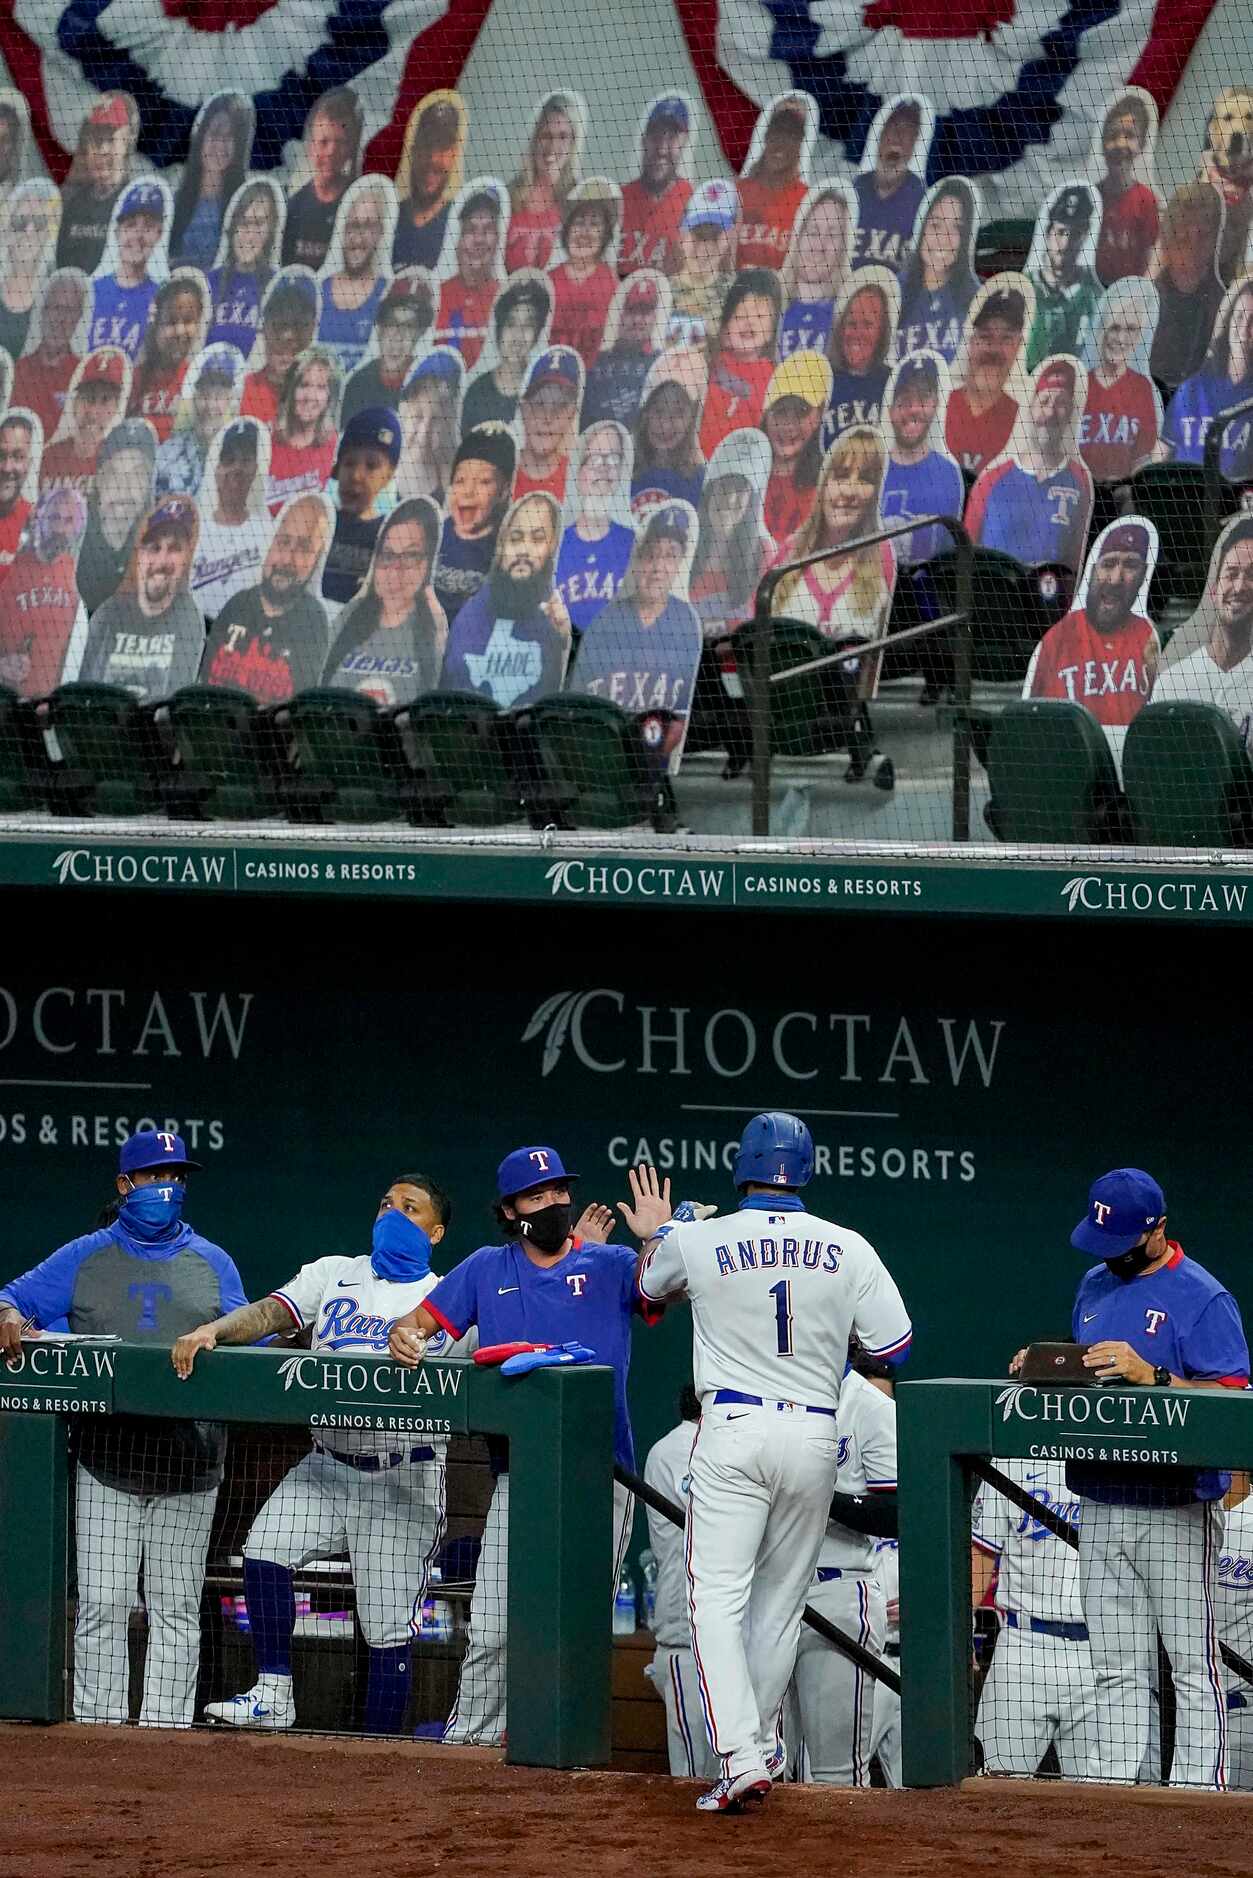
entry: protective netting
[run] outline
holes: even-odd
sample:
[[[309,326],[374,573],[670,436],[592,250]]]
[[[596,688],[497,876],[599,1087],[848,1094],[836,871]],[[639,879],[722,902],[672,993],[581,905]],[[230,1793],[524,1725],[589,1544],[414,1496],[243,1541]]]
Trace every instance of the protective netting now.
[[[358,1732],[499,1742],[504,1725],[505,1597],[494,1468],[507,1467],[507,1444],[462,1437],[425,1446],[419,1439],[317,1435],[301,1430],[112,1418],[77,1431],[71,1548],[73,1576],[72,1719],[181,1727],[203,1722],[261,1732],[289,1729]],[[468,1686],[460,1687],[468,1640],[475,1643]]]
[[[0,42],[16,82],[0,103],[0,811],[462,826],[642,827],[904,841],[1246,846],[1253,691],[1253,273],[1253,90],[1237,82],[1248,51],[1218,10],[1207,29],[1229,81],[1208,112],[1159,122],[1208,9],[1171,23],[1140,3],[1019,18],[1012,8],[850,10],[802,4],[659,5],[652,36],[571,10],[568,67],[533,93],[535,20],[482,4],[73,7],[0,5]],[[753,618],[762,578],[812,556],[775,584],[769,617]]]
[[[978,1702],[973,1720],[973,1763],[986,1774],[1047,1775],[1069,1779],[1253,1789],[1253,1733],[1247,1725],[1253,1694],[1253,1525],[1248,1472],[1210,1476],[1158,1464],[1102,1468],[1042,1459],[991,1462],[992,1476],[979,1484],[972,1517]],[[1124,1482],[1111,1493],[1108,1483],[1121,1473]]]

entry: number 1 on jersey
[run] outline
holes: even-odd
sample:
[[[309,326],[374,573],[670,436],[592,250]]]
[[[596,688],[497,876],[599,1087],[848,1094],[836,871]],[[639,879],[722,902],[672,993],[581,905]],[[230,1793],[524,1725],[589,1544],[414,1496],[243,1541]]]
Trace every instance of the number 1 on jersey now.
[[[781,1280],[770,1288],[769,1294],[775,1301],[776,1330],[777,1334],[777,1353],[781,1356],[793,1355],[792,1330],[791,1285],[789,1280]]]

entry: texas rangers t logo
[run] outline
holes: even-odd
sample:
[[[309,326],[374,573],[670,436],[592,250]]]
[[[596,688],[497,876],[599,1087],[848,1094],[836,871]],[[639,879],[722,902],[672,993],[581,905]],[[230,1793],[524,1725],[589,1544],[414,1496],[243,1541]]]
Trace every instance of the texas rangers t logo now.
[[[165,1152],[170,1153],[174,1153],[175,1143],[175,1137],[172,1133],[159,1131],[157,1137],[161,1143]]]
[[[566,1282],[571,1287],[574,1297],[581,1298],[587,1279],[587,1274],[583,1273],[566,1274]]]
[[[1167,1315],[1164,1311],[1153,1309],[1146,1309],[1146,1335],[1156,1335],[1161,1322],[1165,1321]]]
[[[1097,1226],[1103,1226],[1111,1210],[1111,1205],[1095,1201],[1092,1206]]]
[[[549,1165],[547,1152],[543,1149],[531,1150],[528,1157],[536,1163],[540,1172],[547,1173]]]

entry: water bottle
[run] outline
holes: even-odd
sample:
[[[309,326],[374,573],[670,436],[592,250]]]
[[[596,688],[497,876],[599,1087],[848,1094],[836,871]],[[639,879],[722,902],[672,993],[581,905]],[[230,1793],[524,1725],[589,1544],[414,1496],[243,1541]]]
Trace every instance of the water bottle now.
[[[618,1581],[614,1602],[612,1631],[614,1636],[632,1636],[636,1628],[636,1595],[634,1583],[629,1568],[624,1566]]]
[[[658,1572],[658,1563],[653,1550],[649,1549],[642,1552],[640,1556],[640,1567],[642,1583],[643,1624],[650,1630],[655,1630],[656,1591]]]

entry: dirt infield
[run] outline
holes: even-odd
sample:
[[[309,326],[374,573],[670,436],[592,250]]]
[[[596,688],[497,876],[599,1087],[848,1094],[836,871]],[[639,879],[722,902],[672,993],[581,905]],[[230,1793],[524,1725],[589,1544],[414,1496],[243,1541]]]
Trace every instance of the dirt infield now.
[[[3,1804],[0,1869],[9,1878],[255,1878],[259,1874],[351,1874],[351,1878],[416,1878],[425,1873],[587,1878],[728,1878],[751,1867],[753,1878],[802,1878],[810,1872],[857,1878],[928,1878],[1014,1872],[1132,1871],[1139,1878],[1242,1878],[1249,1872],[1253,1800],[1245,1796],[1185,1796],[986,1781],[955,1791],[897,1794],[794,1787],[777,1790],[761,1814],[740,1819],[695,1814],[695,1784],[642,1776],[595,1773],[564,1775],[508,1768],[475,1752],[294,1739],[64,1728],[0,1727]]]

